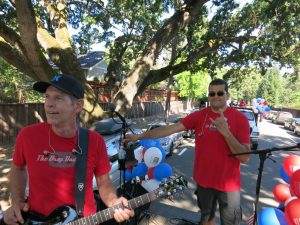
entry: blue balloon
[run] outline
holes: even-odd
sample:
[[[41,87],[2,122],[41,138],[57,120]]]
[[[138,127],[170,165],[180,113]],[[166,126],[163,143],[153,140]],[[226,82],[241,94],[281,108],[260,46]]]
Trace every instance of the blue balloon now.
[[[147,165],[143,162],[142,163],[138,163],[137,166],[134,167],[132,171],[132,178],[134,179],[136,177],[145,177],[146,173],[147,175],[148,169]]]
[[[271,110],[269,106],[266,106],[265,108],[265,112],[270,112]]]
[[[128,169],[126,169],[125,172],[125,179],[126,183],[127,181],[131,181],[132,177],[132,171]]]
[[[256,99],[257,103],[260,103],[262,99],[263,98],[258,98]]]
[[[172,175],[173,173],[172,167],[169,164],[165,163],[161,163],[157,165],[154,169],[153,173],[153,177],[158,181],[162,181],[163,179],[168,177]]]
[[[162,154],[162,162],[166,157],[166,152],[164,148],[159,145],[160,146],[155,146],[160,149]]]
[[[265,208],[259,213],[258,220],[258,224],[261,225],[288,225],[287,221],[286,221],[284,212],[283,212],[280,210],[275,208],[267,207],[269,208]]]
[[[153,147],[160,146],[160,140],[158,139],[142,139],[141,138],[140,143],[143,147],[147,149],[148,148]]]
[[[290,182],[290,177],[285,171],[282,165],[280,168],[280,175],[283,180],[287,183],[289,184]]]

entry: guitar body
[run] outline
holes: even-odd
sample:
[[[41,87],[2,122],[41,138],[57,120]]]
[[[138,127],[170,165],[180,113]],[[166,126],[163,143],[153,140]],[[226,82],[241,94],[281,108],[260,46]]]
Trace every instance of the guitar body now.
[[[63,225],[75,220],[78,218],[77,215],[76,210],[69,206],[61,206],[54,210],[50,215],[46,217],[35,212],[25,213],[22,214],[25,221],[23,224],[26,225]]]

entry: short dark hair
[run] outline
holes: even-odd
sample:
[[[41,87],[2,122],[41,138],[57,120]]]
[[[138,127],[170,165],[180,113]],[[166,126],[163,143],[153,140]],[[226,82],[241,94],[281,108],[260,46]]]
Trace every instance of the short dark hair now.
[[[211,81],[209,85],[209,86],[214,85],[224,85],[225,86],[225,90],[228,94],[228,84],[225,80],[221,79],[215,79]]]

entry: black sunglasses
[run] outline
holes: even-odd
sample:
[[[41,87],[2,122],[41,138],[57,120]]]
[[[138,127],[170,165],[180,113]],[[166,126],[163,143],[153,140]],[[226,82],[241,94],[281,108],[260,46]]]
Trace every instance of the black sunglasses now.
[[[219,92],[209,92],[209,94],[207,94],[211,97],[214,97],[215,95],[220,96],[225,96],[223,95],[227,92],[221,91],[217,91]]]

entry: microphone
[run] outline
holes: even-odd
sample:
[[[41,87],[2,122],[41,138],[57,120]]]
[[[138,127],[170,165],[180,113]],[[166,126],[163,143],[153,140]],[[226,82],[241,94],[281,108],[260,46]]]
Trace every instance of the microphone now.
[[[126,158],[126,150],[125,152],[124,147],[122,143],[119,148],[118,155],[118,159],[121,160],[125,160]]]
[[[71,151],[73,155],[76,155],[80,153],[75,149],[72,149],[72,151]]]
[[[47,157],[50,155],[50,152],[46,150],[44,150],[43,153],[44,156]]]
[[[109,113],[113,116],[114,115],[115,115],[126,125],[127,125],[126,122],[125,118],[118,112],[116,110],[115,112],[116,106],[114,103],[109,103],[107,108]]]

